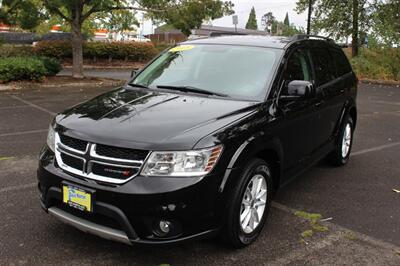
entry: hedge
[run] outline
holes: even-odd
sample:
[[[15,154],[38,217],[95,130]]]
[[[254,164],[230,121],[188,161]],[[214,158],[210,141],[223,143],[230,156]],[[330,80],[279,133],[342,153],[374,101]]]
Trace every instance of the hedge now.
[[[83,54],[84,58],[96,60],[97,59],[120,59],[134,61],[147,61],[153,58],[158,52],[155,48],[152,43],[132,42],[85,42],[83,46]],[[34,52],[38,55],[43,56],[61,58],[72,58],[72,48],[70,42],[60,41],[39,41],[34,48]]]
[[[362,48],[358,57],[351,58],[351,62],[354,70],[360,78],[376,79],[389,80],[400,80],[400,48]]]
[[[57,74],[61,70],[61,66],[58,60],[53,58],[41,57],[8,57],[6,58],[0,58],[0,82],[5,83],[10,81],[25,80],[31,80],[38,81],[42,80],[45,76],[49,76]]]
[[[33,49],[33,47],[29,45],[12,45],[4,44],[1,46],[0,53],[0,57],[15,57],[28,56],[32,56],[34,52]]]

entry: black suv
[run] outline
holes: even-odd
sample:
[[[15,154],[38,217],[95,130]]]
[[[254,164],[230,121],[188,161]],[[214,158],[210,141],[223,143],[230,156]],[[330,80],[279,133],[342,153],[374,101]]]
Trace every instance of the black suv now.
[[[39,189],[42,206],[49,214],[81,230],[106,238],[126,243],[163,244],[219,235],[236,248],[252,243],[260,233],[266,220],[273,196],[278,188],[326,156],[335,165],[344,165],[348,162],[356,120],[356,93],[358,81],[343,51],[329,39],[304,35],[291,37],[228,36],[187,41],[165,51],[135,75],[131,81],[122,87],[75,106],[56,116],[49,130],[47,144],[41,151],[38,172]]]

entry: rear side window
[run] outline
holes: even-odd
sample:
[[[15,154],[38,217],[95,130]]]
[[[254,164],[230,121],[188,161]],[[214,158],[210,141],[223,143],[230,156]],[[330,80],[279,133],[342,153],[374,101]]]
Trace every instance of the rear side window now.
[[[339,77],[344,75],[352,71],[350,64],[347,58],[343,52],[342,50],[332,48],[330,51],[333,57],[336,67],[337,76]]]
[[[311,51],[312,59],[314,67],[318,85],[322,85],[331,81],[335,79],[336,77],[335,65],[330,54],[328,49],[324,48],[312,48]]]

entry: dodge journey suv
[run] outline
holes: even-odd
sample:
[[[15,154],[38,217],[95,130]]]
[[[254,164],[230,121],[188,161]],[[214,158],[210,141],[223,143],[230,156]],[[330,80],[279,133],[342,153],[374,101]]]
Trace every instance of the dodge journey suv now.
[[[83,231],[105,238],[126,243],[159,244],[175,243],[191,239],[219,236],[233,247],[247,246],[256,239],[265,224],[273,197],[277,189],[326,156],[333,165],[339,166],[348,163],[357,118],[356,101],[357,79],[344,53],[332,40],[316,36],[298,35],[293,37],[227,36],[188,41],[166,50],[141,70],[124,86],[77,105],[57,115],[49,128],[47,143],[41,151],[38,172],[38,186],[43,209],[52,216]]]

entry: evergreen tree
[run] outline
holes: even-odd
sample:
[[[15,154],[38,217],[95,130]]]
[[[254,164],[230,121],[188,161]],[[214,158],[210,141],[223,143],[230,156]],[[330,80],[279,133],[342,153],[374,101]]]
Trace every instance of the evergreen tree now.
[[[249,15],[248,22],[247,20],[246,29],[258,30],[256,29],[258,29],[256,16],[255,9],[253,6]]]
[[[290,26],[290,24],[288,12],[287,11],[284,21],[284,25],[286,26]]]

